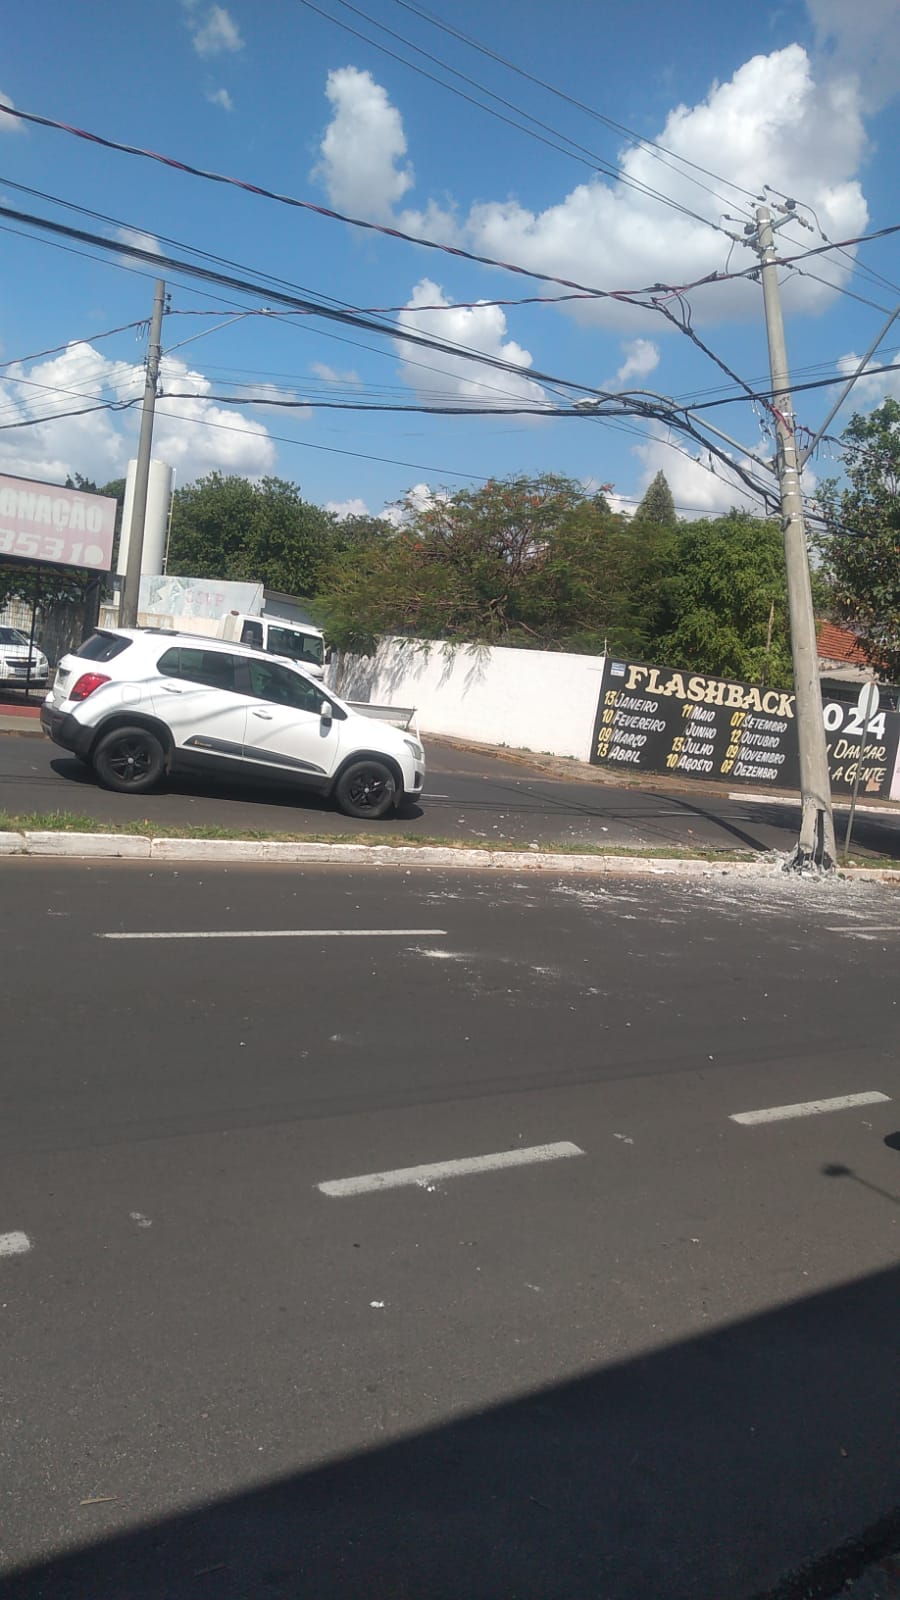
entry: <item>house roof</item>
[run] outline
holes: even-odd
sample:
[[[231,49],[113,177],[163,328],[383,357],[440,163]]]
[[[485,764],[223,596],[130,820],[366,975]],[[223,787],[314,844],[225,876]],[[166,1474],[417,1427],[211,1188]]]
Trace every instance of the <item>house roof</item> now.
[[[868,658],[855,635],[847,629],[831,622],[822,620],[817,623],[817,639],[819,656],[821,660],[846,663],[858,666],[868,666]]]

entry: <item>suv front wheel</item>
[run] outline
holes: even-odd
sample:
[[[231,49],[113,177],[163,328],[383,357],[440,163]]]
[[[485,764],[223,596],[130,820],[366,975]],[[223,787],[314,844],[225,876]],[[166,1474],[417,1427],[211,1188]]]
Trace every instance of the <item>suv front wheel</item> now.
[[[123,793],[142,793],[154,787],[160,780],[165,769],[165,753],[157,736],[148,729],[139,726],[129,727],[118,727],[101,738],[92,755],[92,765],[99,780],[106,788]]]
[[[394,806],[397,787],[394,775],[385,763],[372,759],[363,759],[348,766],[339,778],[335,790],[335,798],[341,811],[354,818],[375,820],[384,817]]]

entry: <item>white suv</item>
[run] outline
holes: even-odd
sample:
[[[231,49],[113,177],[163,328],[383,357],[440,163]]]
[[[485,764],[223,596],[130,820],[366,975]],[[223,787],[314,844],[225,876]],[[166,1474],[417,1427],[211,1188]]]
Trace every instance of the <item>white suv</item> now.
[[[353,817],[374,819],[421,795],[426,767],[420,741],[395,727],[361,714],[294,666],[248,647],[158,630],[107,629],[96,632],[59,663],[54,685],[42,706],[41,725],[52,740],[91,766],[104,786],[125,793],[142,793],[156,785],[167,772],[204,768],[287,779],[299,787],[333,797],[342,811]]]

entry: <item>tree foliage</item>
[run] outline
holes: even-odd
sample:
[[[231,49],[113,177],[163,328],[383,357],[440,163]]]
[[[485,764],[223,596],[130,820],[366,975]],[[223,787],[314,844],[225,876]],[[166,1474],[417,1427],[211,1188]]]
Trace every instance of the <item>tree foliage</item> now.
[[[786,580],[782,533],[778,523],[759,521],[745,512],[733,511],[722,518],[679,524],[666,549],[666,570],[659,573],[654,598],[647,594],[645,615],[654,655],[662,661],[688,665],[701,671],[785,687],[792,683]]]
[[[821,544],[836,614],[853,628],[870,658],[895,682],[900,678],[900,403],[889,398],[867,416],[855,415],[844,432],[846,485],[841,488],[834,480],[822,486],[821,499],[827,529]]]
[[[498,644],[593,650],[602,648],[605,634],[622,618],[628,525],[611,513],[604,497],[587,495],[577,482],[547,473],[535,479],[521,477],[488,483],[482,488],[435,496],[427,505],[408,504],[405,519],[390,535],[343,552],[333,561],[325,579],[322,610],[329,635],[346,648],[368,648],[379,633],[390,632],[426,638],[454,638]]]
[[[303,500],[298,485],[275,477],[256,481],[214,473],[176,491],[174,495],[168,569],[196,577],[215,577],[263,583],[268,588],[306,597],[316,592],[322,570],[339,540],[337,519],[323,509]]]
[[[312,599],[316,613],[335,645],[368,652],[383,633],[454,641],[615,654],[785,687],[792,683],[783,548],[780,527],[736,511],[714,520],[678,521],[668,483],[660,472],[631,520],[613,512],[603,493],[588,493],[580,483],[555,473],[494,480],[477,489],[407,498],[392,519],[358,516],[342,520],[303,499],[296,485],[273,477],[259,482],[213,474],[175,492],[168,570],[186,575],[244,580]],[[872,617],[893,616],[898,664],[900,660],[900,517],[897,510],[900,408],[889,401],[872,420],[855,419],[848,432],[857,450],[850,467],[852,490],[831,498],[835,528],[852,511],[864,537],[828,548],[838,594],[859,626],[867,594]],[[872,572],[850,561],[865,540],[885,559]],[[24,574],[14,574],[14,593],[28,592]],[[101,489],[122,499],[122,482]]]
[[[635,522],[655,525],[661,527],[674,527],[677,521],[674,499],[664,472],[660,470],[649,485],[635,513]]]
[[[379,633],[589,652],[610,651],[783,686],[792,682],[781,528],[736,511],[718,520],[665,524],[667,484],[651,500],[651,515],[628,520],[611,512],[606,500],[566,478],[546,474],[538,479],[516,478],[438,498],[423,508],[409,507],[406,521],[388,538],[335,559],[325,577],[322,611],[329,635],[343,647],[368,650]]]

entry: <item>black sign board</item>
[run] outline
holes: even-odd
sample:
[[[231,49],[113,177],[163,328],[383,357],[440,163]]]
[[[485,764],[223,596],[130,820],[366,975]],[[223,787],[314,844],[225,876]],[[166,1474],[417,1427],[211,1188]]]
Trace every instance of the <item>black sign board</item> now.
[[[791,790],[800,787],[794,694],[688,672],[606,658],[590,758],[594,764],[766,787]],[[832,787],[838,794],[852,791],[863,728],[857,707],[829,699],[823,705]],[[900,737],[900,713],[880,711],[870,722],[860,777],[860,794],[889,796]]]

